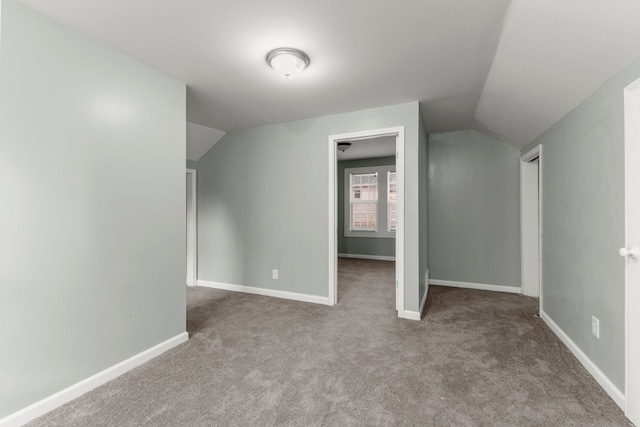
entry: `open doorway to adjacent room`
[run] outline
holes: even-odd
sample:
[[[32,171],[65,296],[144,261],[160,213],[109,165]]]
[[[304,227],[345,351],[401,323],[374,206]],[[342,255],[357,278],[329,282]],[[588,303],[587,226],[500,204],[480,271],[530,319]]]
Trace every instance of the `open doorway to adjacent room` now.
[[[399,160],[399,141],[403,136],[402,128],[376,131],[330,137],[331,174],[333,181],[330,185],[330,201],[330,217],[334,220],[331,225],[330,262],[333,271],[330,276],[330,303],[387,304],[391,310],[398,310],[398,315],[402,318],[404,307],[404,290],[402,284],[403,258],[399,243],[403,240],[402,201],[403,166]]]

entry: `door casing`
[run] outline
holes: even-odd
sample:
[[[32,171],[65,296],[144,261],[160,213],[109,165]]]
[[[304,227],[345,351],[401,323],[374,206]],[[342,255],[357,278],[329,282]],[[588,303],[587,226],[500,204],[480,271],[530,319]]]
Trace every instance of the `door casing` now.
[[[625,235],[624,248],[640,247],[640,79],[625,88],[624,93],[625,129],[625,145],[624,149],[625,167]],[[626,346],[625,355],[625,414],[635,425],[640,425],[640,309],[640,260],[634,260],[627,256],[625,260],[625,342]]]
[[[521,212],[521,285],[523,294],[530,296],[539,297],[540,311],[541,313],[543,300],[542,295],[542,212],[542,168],[543,160],[542,156],[543,148],[539,145],[522,156],[520,160]],[[536,221],[537,233],[532,233],[526,228],[531,226],[531,220]],[[537,165],[530,164],[534,159],[538,159]],[[537,210],[537,215],[532,214],[531,209]],[[532,262],[535,255],[536,262]]]
[[[329,281],[328,285],[329,305],[337,305],[337,286],[338,282],[337,277],[337,223],[337,143],[361,140],[387,136],[394,136],[396,140],[396,161],[397,195],[398,205],[395,245],[396,303],[398,317],[404,318],[404,297],[405,293],[404,282],[404,236],[405,230],[404,203],[405,199],[404,188],[404,159],[405,131],[404,126],[341,134],[330,135],[328,139],[329,193],[328,227],[329,247]]]
[[[186,169],[186,183],[187,187],[186,198],[186,253],[187,267],[186,284],[194,287],[197,283],[197,187],[197,171],[194,169]]]

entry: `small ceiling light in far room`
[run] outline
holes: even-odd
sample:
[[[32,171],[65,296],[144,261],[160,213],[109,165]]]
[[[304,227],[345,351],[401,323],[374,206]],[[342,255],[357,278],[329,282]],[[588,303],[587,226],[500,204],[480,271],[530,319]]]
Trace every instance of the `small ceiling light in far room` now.
[[[301,73],[310,63],[309,57],[303,52],[299,50],[291,48],[278,48],[269,52],[266,58],[267,62],[274,70],[287,79],[289,79]]]
[[[349,142],[338,142],[337,145],[337,149],[343,152],[350,148],[351,147],[351,143]]]

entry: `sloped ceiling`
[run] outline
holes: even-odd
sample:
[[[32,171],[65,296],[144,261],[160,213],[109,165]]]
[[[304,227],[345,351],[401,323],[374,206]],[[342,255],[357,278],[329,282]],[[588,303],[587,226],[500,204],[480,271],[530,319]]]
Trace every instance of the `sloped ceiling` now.
[[[221,131],[204,126],[192,123],[187,123],[186,130],[186,159],[188,160],[197,161],[223,137],[226,133]]]
[[[595,1],[574,0],[544,1],[513,1],[507,15],[496,54],[474,117],[473,128],[520,147],[530,142],[574,108],[597,88],[640,54],[640,2],[632,0]]]
[[[419,100],[428,133],[474,128],[519,148],[527,144],[587,97],[594,90],[640,54],[640,3],[636,0],[393,0],[194,0],[186,1],[164,0],[22,0],[26,4],[125,53],[187,84],[187,121],[224,132],[269,123],[308,118],[410,101]],[[266,53],[276,47],[297,47],[311,57],[311,66],[296,79],[286,80],[276,75],[265,62]]]

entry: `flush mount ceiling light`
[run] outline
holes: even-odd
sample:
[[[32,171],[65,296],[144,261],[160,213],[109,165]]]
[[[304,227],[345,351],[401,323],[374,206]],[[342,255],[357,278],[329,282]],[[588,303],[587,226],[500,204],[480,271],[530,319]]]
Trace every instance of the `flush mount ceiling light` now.
[[[278,48],[269,52],[266,58],[267,63],[277,72],[287,79],[289,79],[301,73],[310,63],[309,57],[303,52],[299,50],[291,48]]]
[[[351,143],[349,142],[338,142],[337,145],[337,149],[343,152],[350,148],[351,147]]]

